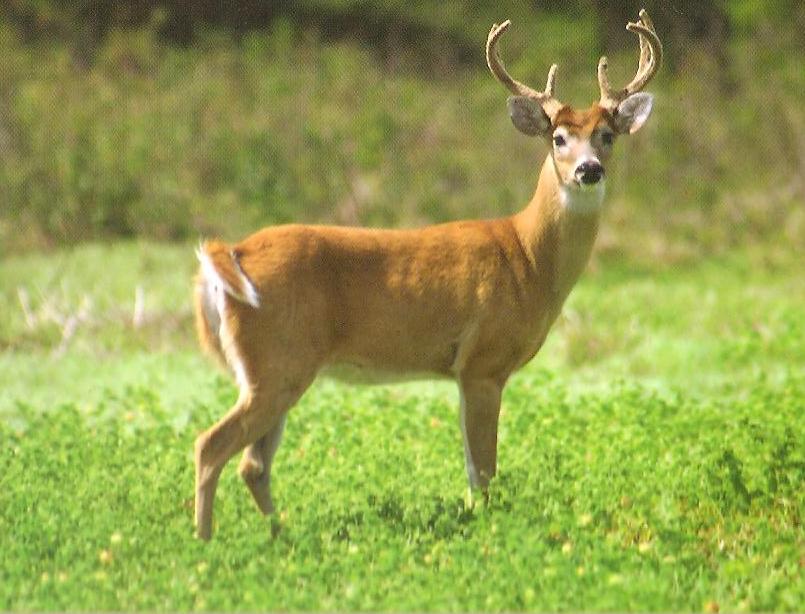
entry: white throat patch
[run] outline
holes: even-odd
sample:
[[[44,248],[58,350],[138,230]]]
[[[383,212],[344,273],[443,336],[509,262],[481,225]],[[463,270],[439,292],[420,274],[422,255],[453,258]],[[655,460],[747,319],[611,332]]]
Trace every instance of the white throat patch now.
[[[603,179],[593,186],[567,185],[559,185],[559,192],[560,203],[565,210],[571,213],[578,214],[588,214],[597,213],[602,209],[605,190],[605,182]]]

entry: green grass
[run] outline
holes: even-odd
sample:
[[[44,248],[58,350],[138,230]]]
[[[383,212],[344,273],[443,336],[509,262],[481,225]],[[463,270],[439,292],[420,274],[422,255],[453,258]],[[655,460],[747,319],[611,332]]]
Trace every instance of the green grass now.
[[[803,507],[805,500],[805,334],[802,313],[805,283],[794,262],[735,255],[679,269],[638,270],[598,259],[573,294],[544,351],[511,381],[504,395],[498,476],[487,505],[467,506],[456,391],[449,383],[417,383],[387,387],[351,387],[328,381],[317,382],[292,412],[274,468],[274,492],[279,514],[268,521],[259,515],[231,465],[224,473],[216,502],[216,535],[209,545],[192,538],[193,439],[235,399],[233,385],[194,349],[188,303],[193,248],[124,244],[10,258],[0,263],[0,580],[0,610],[572,610],[795,611],[805,605]],[[85,304],[75,332],[64,339],[59,321]],[[136,286],[143,287],[145,311],[137,328],[131,319]],[[18,287],[28,291],[28,320],[19,304]]]

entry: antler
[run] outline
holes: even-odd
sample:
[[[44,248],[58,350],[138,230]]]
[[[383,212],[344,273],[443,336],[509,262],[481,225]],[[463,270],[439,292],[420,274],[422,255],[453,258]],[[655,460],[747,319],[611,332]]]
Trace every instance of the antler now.
[[[627,23],[626,29],[638,34],[640,43],[639,65],[635,76],[629,84],[621,90],[613,91],[610,85],[607,74],[607,60],[605,56],[601,57],[598,66],[598,78],[601,95],[599,105],[611,111],[617,108],[620,103],[628,96],[643,89],[654,76],[659,68],[662,60],[662,46],[653,24],[645,9],[641,9],[639,16],[641,21]]]
[[[542,93],[516,80],[509,75],[501,59],[497,44],[499,38],[511,24],[510,19],[499,25],[494,23],[489,33],[486,45],[486,56],[488,66],[495,77],[514,94],[531,98],[538,102],[552,121],[557,113],[565,105],[553,96],[557,66],[553,64],[549,71],[545,89]]]

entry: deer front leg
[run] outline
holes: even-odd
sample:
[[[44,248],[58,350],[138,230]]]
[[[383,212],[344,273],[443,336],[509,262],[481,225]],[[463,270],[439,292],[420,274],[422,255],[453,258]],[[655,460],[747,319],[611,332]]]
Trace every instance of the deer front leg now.
[[[271,469],[273,458],[280,443],[284,429],[287,413],[282,416],[277,425],[272,428],[267,434],[245,449],[239,465],[238,472],[248,487],[258,507],[263,514],[271,514],[274,510],[270,489]]]
[[[460,420],[464,443],[466,467],[470,488],[479,488],[485,491],[491,478],[495,475],[496,467],[497,430],[500,407],[502,387],[497,382],[487,379],[463,379],[459,382],[461,399],[460,412]]]

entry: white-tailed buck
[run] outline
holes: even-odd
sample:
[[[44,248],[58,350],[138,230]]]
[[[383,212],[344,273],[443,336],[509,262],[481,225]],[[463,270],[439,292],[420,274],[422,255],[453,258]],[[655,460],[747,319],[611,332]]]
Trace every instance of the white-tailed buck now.
[[[454,222],[410,231],[299,225],[268,227],[234,245],[213,241],[202,244],[195,299],[198,330],[202,344],[225,361],[236,377],[240,392],[237,402],[221,420],[197,438],[195,448],[196,476],[195,521],[199,538],[211,537],[214,493],[222,469],[228,460],[243,450],[239,471],[262,513],[271,513],[270,472],[288,411],[320,373],[348,374],[351,380],[416,377],[454,378],[460,389],[460,417],[469,486],[484,489],[496,471],[497,427],[502,390],[510,375],[535,356],[590,255],[599,224],[607,163],[616,136],[636,132],[651,114],[652,96],[640,92],[655,74],[661,61],[662,47],[648,15],[641,10],[639,22],[626,25],[640,40],[639,66],[632,82],[616,91],[608,83],[606,57],[597,65],[601,99],[586,110],[574,110],[554,97],[555,64],[550,69],[545,91],[536,91],[510,77],[501,60],[497,42],[510,23],[492,26],[486,45],[487,63],[494,76],[514,94],[508,100],[508,111],[516,128],[527,135],[544,137],[550,145],[533,198],[520,213],[500,219]]]

